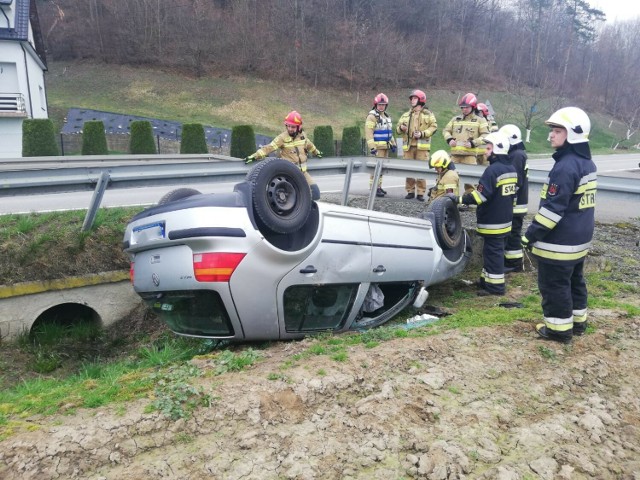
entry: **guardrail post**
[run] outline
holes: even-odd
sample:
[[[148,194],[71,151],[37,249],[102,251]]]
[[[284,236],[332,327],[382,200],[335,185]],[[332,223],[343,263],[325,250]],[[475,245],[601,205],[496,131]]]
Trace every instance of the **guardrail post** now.
[[[348,201],[348,197],[350,186],[353,170],[353,164],[354,160],[350,159],[347,164],[342,194],[341,205],[346,206]]]
[[[94,223],[98,208],[99,208],[110,178],[109,171],[102,171],[97,183],[86,215],[81,230],[83,232],[88,231]]]
[[[378,182],[381,175],[382,165],[383,162],[381,158],[378,158],[376,162],[376,166],[374,171],[373,178],[372,182],[370,186],[370,191],[367,206],[367,210],[372,210],[374,205],[375,197],[377,189]]]

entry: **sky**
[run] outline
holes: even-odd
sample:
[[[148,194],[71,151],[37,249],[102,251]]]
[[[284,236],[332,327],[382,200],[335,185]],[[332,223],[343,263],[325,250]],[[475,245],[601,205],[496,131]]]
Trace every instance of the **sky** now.
[[[640,16],[640,0],[588,0],[592,7],[598,8],[606,14],[608,23],[612,23],[615,20],[625,20]]]

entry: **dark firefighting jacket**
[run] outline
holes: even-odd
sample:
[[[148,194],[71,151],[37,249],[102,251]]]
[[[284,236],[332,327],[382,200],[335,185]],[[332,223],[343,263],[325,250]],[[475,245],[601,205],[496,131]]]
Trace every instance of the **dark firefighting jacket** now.
[[[527,155],[523,143],[522,142],[511,146],[509,150],[509,157],[518,175],[518,179],[516,199],[513,212],[514,216],[525,216],[528,211],[528,192],[529,188],[528,181],[528,170]]]
[[[516,192],[518,176],[507,155],[490,155],[489,160],[490,164],[485,170],[480,179],[476,190],[464,194],[461,199],[461,203],[478,205],[476,214],[477,220],[476,230],[480,235],[505,236],[511,231],[513,214],[513,203]]]
[[[567,143],[553,154],[555,162],[541,191],[541,198],[539,209],[525,235],[532,246],[532,252],[540,261],[549,263],[574,264],[580,262],[587,254],[592,240],[595,222],[595,211],[597,180],[597,168],[587,147],[576,146]]]

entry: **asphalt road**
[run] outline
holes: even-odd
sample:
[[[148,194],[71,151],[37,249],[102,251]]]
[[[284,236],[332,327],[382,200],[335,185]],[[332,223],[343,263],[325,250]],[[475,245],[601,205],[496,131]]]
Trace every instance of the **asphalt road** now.
[[[0,214],[39,212],[63,210],[86,209],[90,203],[92,192],[70,192],[64,193],[22,196],[16,197],[3,197],[0,201]],[[103,199],[102,206],[108,207],[148,205],[156,203],[163,195],[175,187],[161,186],[140,188],[107,190]],[[640,204],[632,197],[623,195],[618,198],[600,197],[596,209],[596,220],[603,222],[611,222],[622,221],[640,216]],[[598,174],[627,178],[640,178],[640,153],[626,155],[610,155],[593,157],[598,166]],[[322,192],[342,193],[344,179],[343,175],[315,176]],[[390,197],[403,198],[405,194],[404,187],[404,177],[385,176],[384,187]],[[204,193],[231,192],[236,181],[232,183],[202,183],[180,186],[194,188]],[[354,174],[349,195],[368,195],[369,174]],[[530,169],[549,171],[553,163],[551,158],[529,158]],[[535,212],[538,205],[539,189],[532,187],[530,191],[529,212]],[[427,175],[427,184],[434,184],[435,174]]]

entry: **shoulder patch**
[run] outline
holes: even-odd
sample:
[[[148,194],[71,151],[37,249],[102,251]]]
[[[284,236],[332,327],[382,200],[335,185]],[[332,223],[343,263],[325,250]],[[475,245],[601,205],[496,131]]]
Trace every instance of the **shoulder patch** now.
[[[478,192],[482,193],[482,192],[484,188],[482,184],[479,184],[476,189]]]
[[[547,191],[547,195],[552,196],[558,195],[557,194],[559,190],[559,186],[556,184],[550,184]]]

